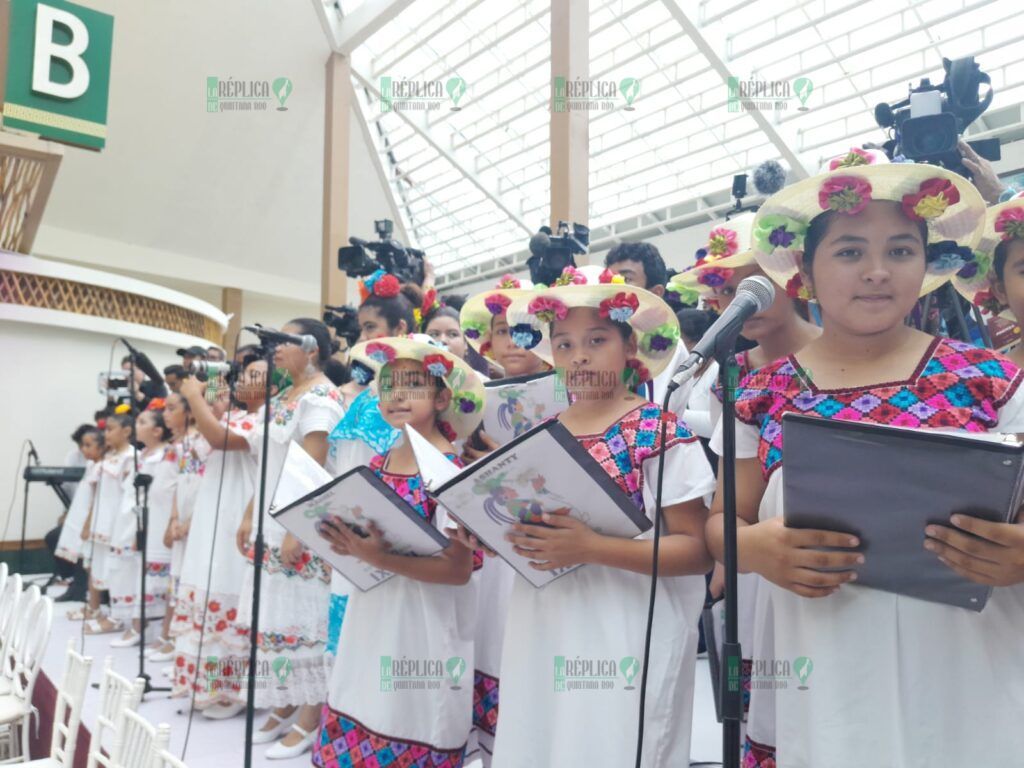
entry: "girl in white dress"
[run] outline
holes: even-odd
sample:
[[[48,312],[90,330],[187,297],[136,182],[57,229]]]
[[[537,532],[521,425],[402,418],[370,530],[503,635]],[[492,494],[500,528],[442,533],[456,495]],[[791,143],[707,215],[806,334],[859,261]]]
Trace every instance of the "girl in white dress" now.
[[[678,324],[668,305],[656,295],[605,274],[606,283],[579,284],[579,271],[567,267],[565,284],[515,299],[507,312],[514,342],[535,349],[542,337],[550,340],[554,366],[563,370],[572,404],[558,417],[638,508],[653,516],[658,454],[665,452],[663,511],[665,524],[661,541],[656,606],[648,669],[643,764],[649,768],[688,765],[698,620],[705,593],[704,573],[712,566],[703,538],[706,510],[702,497],[713,489],[713,477],[698,440],[681,421],[633,391],[667,366],[678,337]],[[493,763],[496,768],[526,768],[530,766],[624,766],[634,764],[641,675],[653,556],[652,531],[632,540],[601,536],[574,517],[544,514],[548,527],[514,524],[508,538],[537,570],[584,564],[538,590],[517,575],[507,621],[501,669],[501,705]],[[578,687],[576,675],[603,674],[602,686],[592,690],[590,677]],[[660,440],[663,420],[667,442]]]
[[[244,671],[249,651],[248,635],[238,631],[237,622],[242,583],[248,566],[235,544],[235,535],[254,490],[256,463],[247,438],[256,428],[263,399],[267,364],[259,358],[247,359],[235,394],[245,409],[233,408],[226,414],[228,389],[225,383],[212,407],[205,398],[208,385],[193,378],[184,379],[179,390],[195,419],[197,429],[211,447],[199,489],[183,563],[181,580],[171,633],[175,640],[173,696],[194,695],[194,706],[210,719],[227,719],[244,710]]]
[[[374,589],[350,595],[313,760],[314,765],[324,768],[357,765],[427,765],[439,768],[462,768],[471,727],[472,687],[459,681],[472,669],[476,602],[475,585],[470,582],[474,553],[456,541],[433,558],[391,554],[382,533],[371,525],[370,536],[362,539],[337,518],[324,524],[320,532],[336,552],[351,555],[395,575]],[[378,376],[382,414],[393,428],[411,427],[458,465],[452,441],[469,435],[482,419],[483,387],[478,375],[460,358],[419,338],[383,338],[361,343],[352,350],[353,366],[362,365]],[[440,530],[447,528],[447,517],[427,494],[408,440],[370,461],[370,469],[420,515]],[[390,660],[409,660],[434,677],[419,688],[390,687],[382,681],[382,664],[391,670]]]
[[[1024,632],[1024,530],[1020,524],[983,523],[953,515],[948,523],[922,529],[922,545],[966,578],[997,587],[981,613],[849,584],[866,556],[855,537],[834,532],[786,529],[782,523],[784,458],[781,419],[786,412],[907,427],[1014,432],[1024,429],[1023,373],[1005,357],[967,343],[928,336],[903,323],[919,297],[972,265],[985,202],[967,180],[935,166],[879,163],[858,151],[831,171],[781,190],[761,207],[754,225],[755,249],[762,268],[781,286],[796,278],[814,295],[822,311],[823,335],[793,354],[754,372],[740,387],[737,397],[737,495],[739,568],[764,576],[757,609],[774,618],[766,652],[755,648],[755,658],[770,659],[773,678],[773,744],[752,742],[753,723],[765,720],[758,686],[753,688],[745,765],[793,768],[873,766],[917,767],[1012,764],[1024,750],[1024,734],[1019,727],[1021,676],[1015,640]],[[707,531],[713,553],[721,554],[722,525],[717,503]],[[965,727],[963,713],[985,713]]]
[[[107,447],[107,453],[99,465],[92,505],[81,534],[90,562],[90,609],[94,618],[89,620],[85,629],[86,634],[102,634],[119,631],[124,627],[121,623],[99,613],[100,592],[108,588],[111,568],[111,553],[112,539],[121,510],[125,479],[132,473],[132,448],[130,444],[132,418],[128,413],[115,414],[107,417],[104,429],[104,440]]]
[[[298,756],[311,747],[326,691],[325,649],[329,606],[330,568],[266,513],[264,521],[265,548],[262,579],[256,675],[268,678],[256,686],[256,708],[273,708],[262,727],[254,733],[254,743],[267,743],[284,736],[265,753],[272,760]],[[285,333],[313,336],[317,346],[308,352],[293,344],[281,344],[275,349],[275,365],[288,371],[293,383],[271,402],[267,488],[272,490],[277,484],[277,473],[291,441],[295,441],[321,465],[328,458],[327,436],[343,414],[338,391],[320,369],[337,347],[323,324],[313,319],[296,319],[282,327]],[[252,567],[246,569],[238,615],[238,632],[249,632],[251,615]],[[251,564],[255,554],[250,538],[255,528],[252,503],[245,513],[237,538]],[[248,439],[254,451],[262,451],[263,421],[262,413]]]
[[[75,563],[84,556],[81,533],[91,506],[97,478],[98,463],[102,458],[104,450],[103,433],[95,427],[84,433],[81,439],[80,450],[86,461],[85,471],[81,482],[76,487],[55,552],[56,556],[71,563]]]
[[[170,551],[163,543],[162,534],[168,523],[176,489],[178,469],[173,447],[168,443],[171,435],[163,420],[162,411],[163,399],[154,399],[136,421],[136,436],[143,446],[138,453],[137,472],[152,477],[146,498],[139,490],[139,505],[146,501],[148,510],[148,534],[146,538],[147,573],[145,597],[147,620],[164,617],[170,588]],[[141,575],[141,556],[137,549],[136,534],[142,521],[138,516],[133,474],[124,480],[122,508],[114,543],[121,548],[122,555],[119,559],[112,555],[111,561],[119,560],[116,577],[112,571],[109,585],[112,618],[132,624],[121,638],[111,642],[111,647],[132,647],[141,642],[139,598]]]

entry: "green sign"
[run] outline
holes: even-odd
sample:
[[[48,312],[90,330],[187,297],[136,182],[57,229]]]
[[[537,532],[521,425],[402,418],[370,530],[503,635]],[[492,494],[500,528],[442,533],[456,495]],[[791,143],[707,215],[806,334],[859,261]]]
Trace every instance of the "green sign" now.
[[[113,28],[113,17],[63,0],[11,0],[10,7],[6,89],[4,94],[3,121],[5,126],[37,133],[46,138],[100,150],[105,144]]]

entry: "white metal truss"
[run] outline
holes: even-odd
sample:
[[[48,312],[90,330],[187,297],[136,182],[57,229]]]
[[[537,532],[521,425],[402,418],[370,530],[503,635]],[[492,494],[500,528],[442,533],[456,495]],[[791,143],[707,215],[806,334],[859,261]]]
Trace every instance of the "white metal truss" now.
[[[1024,98],[1024,37],[1018,26],[1020,0],[590,0],[591,77],[618,81],[627,75],[643,80],[635,111],[606,110],[590,112],[590,205],[591,249],[597,252],[617,238],[648,236],[712,221],[729,209],[731,177],[771,158],[784,161],[793,180],[815,170],[821,160],[862,142],[885,140],[872,115],[873,104],[905,98],[908,84],[924,77],[942,79],[942,59],[974,54],[998,91],[991,110],[968,130],[970,138],[996,136],[1012,141],[1024,134],[1020,105]],[[361,59],[353,70],[366,134],[373,138],[377,162],[414,246],[425,248],[437,267],[439,285],[451,287],[524,266],[528,234],[548,217],[550,57],[549,0],[378,0],[313,0],[335,51],[345,42]],[[379,115],[364,97],[379,98],[377,83],[386,74],[437,79],[460,76],[467,80],[469,104],[461,111]],[[814,79],[809,109],[766,112],[728,110],[727,76],[771,80]]]

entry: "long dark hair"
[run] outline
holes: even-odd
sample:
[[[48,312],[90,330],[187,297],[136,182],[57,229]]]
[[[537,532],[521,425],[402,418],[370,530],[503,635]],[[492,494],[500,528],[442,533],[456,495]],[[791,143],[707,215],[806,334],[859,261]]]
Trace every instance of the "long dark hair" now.
[[[401,321],[405,321],[407,333],[412,333],[417,331],[414,313],[414,309],[421,306],[423,299],[422,291],[416,286],[409,284],[403,284],[399,294],[389,297],[384,297],[372,294],[360,305],[360,309],[367,308],[375,309],[384,319],[390,330],[397,329]]]
[[[301,335],[310,335],[316,340],[318,349],[316,367],[322,371],[327,360],[340,349],[340,343],[336,339],[332,339],[326,325],[321,321],[310,318],[296,318],[286,324],[298,327]]]

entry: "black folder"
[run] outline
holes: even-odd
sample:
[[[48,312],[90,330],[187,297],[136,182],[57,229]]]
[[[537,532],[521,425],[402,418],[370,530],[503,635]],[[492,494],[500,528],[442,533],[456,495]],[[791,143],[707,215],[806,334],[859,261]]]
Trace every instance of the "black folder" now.
[[[982,611],[993,589],[964,579],[937,559],[937,555],[922,548],[928,524],[951,526],[950,515],[957,513],[1004,524],[1016,518],[1024,488],[1024,445],[1011,436],[939,432],[828,419],[789,413],[783,416],[783,436],[785,449],[784,520],[788,527],[825,529],[859,536],[866,563],[857,567],[858,579],[851,587],[868,587],[977,611]]]

